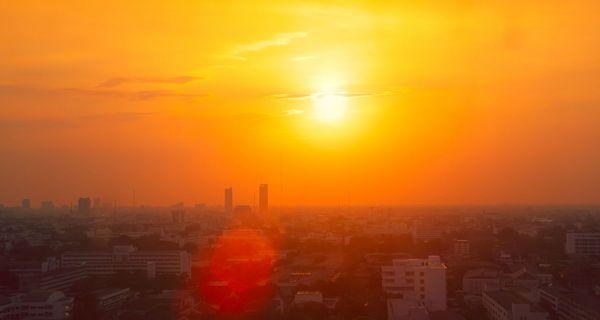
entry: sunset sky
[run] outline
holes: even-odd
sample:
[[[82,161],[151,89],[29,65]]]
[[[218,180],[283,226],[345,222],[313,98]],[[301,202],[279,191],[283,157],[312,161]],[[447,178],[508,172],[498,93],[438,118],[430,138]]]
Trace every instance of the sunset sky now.
[[[251,203],[260,183],[270,184],[272,205],[351,205],[600,203],[600,3],[596,1],[427,1],[353,1],[300,2],[288,1],[162,1],[26,1],[2,1],[0,12],[0,204],[15,205],[28,196],[37,207],[42,200],[52,200],[57,204],[73,202],[80,196],[98,197],[130,206],[134,189],[137,204],[168,205],[178,202],[221,204],[225,187],[233,186],[236,204]]]

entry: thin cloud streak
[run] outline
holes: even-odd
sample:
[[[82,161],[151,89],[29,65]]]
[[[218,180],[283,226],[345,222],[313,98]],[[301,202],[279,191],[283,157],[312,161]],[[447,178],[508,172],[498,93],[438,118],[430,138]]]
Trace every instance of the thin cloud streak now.
[[[130,83],[147,84],[183,84],[202,79],[201,77],[189,76],[178,76],[176,77],[122,77],[112,78],[105,81],[99,84],[98,87],[105,88],[110,88],[119,86]]]
[[[308,34],[304,32],[291,32],[287,33],[282,33],[276,34],[270,39],[247,44],[238,45],[231,50],[229,54],[230,58],[241,60],[245,60],[246,58],[242,56],[246,53],[260,51],[267,48],[277,46],[283,46],[287,45],[296,39],[302,38],[306,38]]]
[[[206,96],[205,94],[200,94],[180,93],[167,90],[147,90],[128,92],[130,91],[106,90],[97,90],[74,88],[65,89],[65,91],[77,94],[98,97],[109,97],[122,98],[140,101],[146,101],[159,98],[178,98],[191,100],[195,98]]]
[[[86,115],[75,117],[45,118],[29,119],[17,119],[0,121],[0,129],[59,129],[80,127],[92,124],[104,124],[130,122],[137,121],[157,113],[158,112],[118,112],[112,113],[90,115]]]

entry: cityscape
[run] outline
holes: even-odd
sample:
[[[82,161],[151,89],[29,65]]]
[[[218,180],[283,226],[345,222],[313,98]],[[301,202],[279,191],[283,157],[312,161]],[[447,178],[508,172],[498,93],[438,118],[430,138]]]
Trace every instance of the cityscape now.
[[[23,1],[5,2],[0,10],[0,320],[600,320],[600,31],[600,2],[584,0],[568,2],[546,1],[251,1]]]
[[[3,319],[323,319],[600,319],[600,271],[595,267],[600,253],[600,223],[598,207],[582,206],[346,207],[269,208],[268,184],[260,184],[258,205],[238,204],[232,187],[223,190],[223,205],[186,207],[181,203],[168,207],[116,207],[97,198],[81,197],[75,206],[55,206],[48,200],[33,206],[31,199],[23,199],[21,206],[1,208],[2,269],[0,288],[5,295],[0,310]]]

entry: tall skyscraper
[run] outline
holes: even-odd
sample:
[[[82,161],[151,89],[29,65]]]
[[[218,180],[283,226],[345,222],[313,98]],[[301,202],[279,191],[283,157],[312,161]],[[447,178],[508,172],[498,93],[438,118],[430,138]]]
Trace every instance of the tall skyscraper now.
[[[261,184],[259,188],[259,210],[260,212],[264,212],[268,211],[268,185],[266,184]]]
[[[88,197],[84,198],[79,198],[78,205],[78,213],[85,214],[89,214],[91,210],[91,199]]]
[[[31,207],[31,202],[29,198],[26,198],[22,200],[22,209],[30,209]]]
[[[230,187],[225,189],[224,200],[224,204],[225,212],[230,213],[233,211],[233,189]]]

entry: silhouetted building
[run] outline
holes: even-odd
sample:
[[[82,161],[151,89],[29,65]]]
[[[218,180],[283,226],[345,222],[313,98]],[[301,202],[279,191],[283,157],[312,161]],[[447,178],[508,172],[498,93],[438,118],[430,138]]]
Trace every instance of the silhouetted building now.
[[[26,198],[22,200],[21,207],[23,209],[30,209],[31,207],[31,202],[29,198]]]
[[[230,213],[233,211],[233,190],[231,187],[225,189],[224,198],[224,204],[225,212]]]
[[[259,188],[259,210],[262,214],[262,212],[266,212],[268,209],[268,185],[266,184],[261,184]]]
[[[91,201],[89,197],[85,197],[87,198],[79,198],[78,203],[78,213],[83,214],[89,214],[91,210]]]

